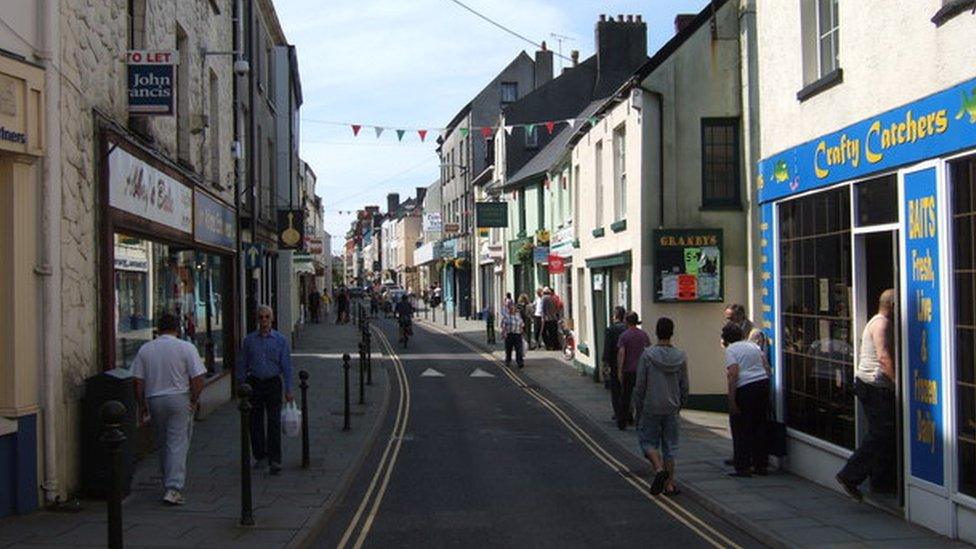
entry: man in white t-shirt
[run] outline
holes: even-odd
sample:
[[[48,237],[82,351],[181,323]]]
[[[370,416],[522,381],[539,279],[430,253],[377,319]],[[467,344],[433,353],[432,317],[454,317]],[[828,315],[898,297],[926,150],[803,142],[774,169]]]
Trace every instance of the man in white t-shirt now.
[[[150,420],[154,427],[156,441],[159,446],[159,461],[165,490],[163,501],[172,505],[182,505],[185,501],[182,494],[186,475],[186,460],[191,438],[193,417],[204,382],[205,368],[194,345],[178,339],[179,321],[175,315],[166,313],[161,316],[158,327],[159,337],[142,345],[132,364],[140,423]]]
[[[759,346],[745,339],[741,328],[736,322],[729,322],[722,328],[722,340],[725,347],[725,362],[728,384],[728,403],[733,442],[733,463],[735,470],[730,476],[747,477],[756,474],[763,476],[767,473],[767,451],[764,429],[768,420],[770,379],[769,367]]]

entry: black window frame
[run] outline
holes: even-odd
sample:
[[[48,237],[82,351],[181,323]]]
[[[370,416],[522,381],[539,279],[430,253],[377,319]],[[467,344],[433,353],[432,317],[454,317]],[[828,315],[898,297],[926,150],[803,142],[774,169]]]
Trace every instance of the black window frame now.
[[[712,209],[723,210],[742,210],[741,190],[742,178],[740,122],[738,117],[705,117],[701,119],[700,128],[701,209],[706,210]],[[719,198],[709,197],[709,183],[707,179],[708,167],[710,163],[707,152],[707,147],[711,144],[706,142],[706,136],[710,128],[728,128],[731,127],[733,139],[732,143],[733,151],[732,160],[734,193],[732,197],[726,198]]]

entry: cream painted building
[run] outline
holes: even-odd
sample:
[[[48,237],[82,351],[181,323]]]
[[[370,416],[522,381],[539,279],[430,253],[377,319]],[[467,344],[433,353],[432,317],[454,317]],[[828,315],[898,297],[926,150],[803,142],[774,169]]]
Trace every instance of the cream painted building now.
[[[758,261],[754,268],[766,328],[772,341],[777,407],[789,433],[788,469],[839,491],[835,477],[867,429],[866,415],[854,396],[855,374],[865,324],[876,312],[881,291],[896,289],[894,417],[898,417],[894,444],[885,453],[891,459],[891,476],[861,487],[870,501],[942,534],[976,543],[976,376],[973,257],[976,181],[976,70],[974,63],[972,2],[928,0],[898,3],[897,10],[884,1],[803,0],[794,2],[748,2],[755,19],[755,58],[749,61],[755,79],[748,86],[759,94],[748,106],[760,121],[758,174],[755,180]]]
[[[741,144],[741,121],[738,25],[736,2],[719,3],[712,33],[710,7],[689,20],[615,95],[595,112],[596,123],[583,125],[571,139],[570,177],[579,247],[572,254],[577,333],[579,337],[578,362],[589,373],[602,364],[604,332],[614,306],[637,311],[652,338],[657,317],[668,316],[676,322],[674,344],[688,353],[692,408],[724,409],[726,384],[719,341],[725,305],[748,300],[744,177],[745,165]]]

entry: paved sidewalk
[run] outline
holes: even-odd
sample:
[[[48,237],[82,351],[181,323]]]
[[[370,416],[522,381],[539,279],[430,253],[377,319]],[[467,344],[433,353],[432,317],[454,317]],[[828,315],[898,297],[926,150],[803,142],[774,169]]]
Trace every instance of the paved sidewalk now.
[[[726,476],[729,468],[722,463],[732,453],[727,414],[682,410],[682,439],[677,465],[677,479],[685,494],[713,512],[739,526],[764,543],[772,546],[915,547],[968,547],[968,545],[950,540],[868,504],[857,504],[844,495],[785,471],[774,472],[767,477],[740,479]],[[624,450],[640,455],[634,430],[619,431],[611,420],[610,393],[555,352],[529,351],[522,374],[577,410]],[[458,318],[455,334],[503,359],[503,346],[486,344],[485,322]],[[446,329],[439,321],[437,328]]]
[[[168,507],[159,502],[162,494],[155,454],[138,463],[131,493],[123,504],[124,540],[127,547],[276,547],[299,546],[310,540],[327,517],[334,502],[347,487],[374,438],[389,397],[389,384],[385,365],[378,352],[373,353],[373,386],[367,387],[366,406],[359,406],[356,370],[358,333],[352,325],[319,324],[304,327],[293,352],[296,401],[300,402],[297,374],[302,369],[309,371],[310,470],[301,470],[301,438],[283,438],[283,472],[274,478],[265,471],[252,471],[255,527],[240,527],[240,476],[239,413],[233,400],[195,424],[188,465],[187,504],[181,507]],[[68,514],[42,511],[27,515],[0,519],[0,547],[106,547],[106,514],[104,501],[84,501],[81,512]],[[343,432],[342,371],[340,355],[348,351],[353,358],[351,373],[352,431]]]

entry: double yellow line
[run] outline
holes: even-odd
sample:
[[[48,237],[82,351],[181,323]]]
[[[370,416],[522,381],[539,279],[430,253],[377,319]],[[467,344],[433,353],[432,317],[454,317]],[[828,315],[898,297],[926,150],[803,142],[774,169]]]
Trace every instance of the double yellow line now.
[[[609,467],[654,504],[690,529],[714,547],[742,549],[739,545],[701,519],[692,512],[670,498],[654,496],[650,493],[650,484],[644,479],[635,474],[594,439],[577,423],[559,407],[513,372],[494,356],[478,348],[452,333],[434,325],[433,330],[452,338],[486,360],[493,363],[517,386],[525,391],[547,409],[599,460]]]
[[[374,333],[393,363],[395,372],[400,386],[398,407],[392,433],[381,457],[379,464],[360,505],[338,544],[338,549],[344,549],[358,528],[359,533],[352,546],[355,549],[361,548],[374,522],[389,482],[405,434],[410,411],[410,389],[402,363],[382,331],[372,326]]]

